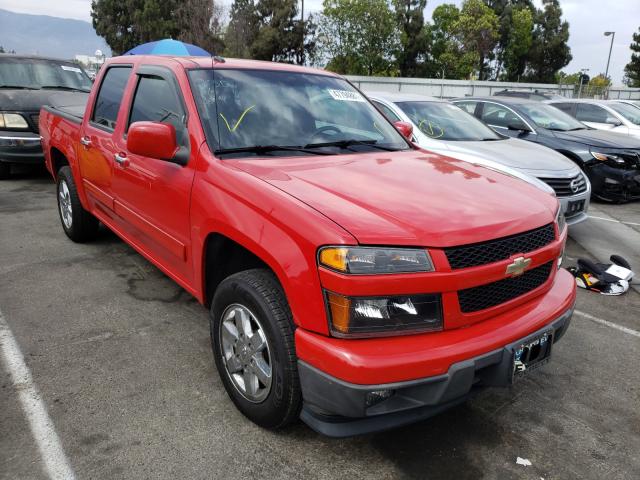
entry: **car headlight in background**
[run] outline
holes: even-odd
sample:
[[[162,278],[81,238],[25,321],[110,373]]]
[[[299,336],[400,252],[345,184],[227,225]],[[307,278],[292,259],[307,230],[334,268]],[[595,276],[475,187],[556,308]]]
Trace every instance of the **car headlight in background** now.
[[[603,153],[591,151],[591,155],[597,160],[602,161],[612,161],[616,163],[623,164],[625,163],[624,159],[614,154]]]
[[[560,237],[566,226],[566,219],[561,207],[559,207],[556,216],[556,220],[555,220],[558,226],[558,233],[559,237]]]
[[[324,247],[319,251],[318,260],[320,265],[346,274],[381,274],[426,272],[433,271],[433,264],[425,249],[397,248],[359,247],[341,247]]]
[[[349,297],[330,292],[325,290],[325,299],[329,316],[330,328],[333,335],[339,337],[363,337],[397,335],[443,329],[441,301],[439,294],[421,294],[383,297]]]
[[[29,127],[26,121],[23,116],[19,114],[5,113],[0,113],[0,128],[15,129],[28,129]]]

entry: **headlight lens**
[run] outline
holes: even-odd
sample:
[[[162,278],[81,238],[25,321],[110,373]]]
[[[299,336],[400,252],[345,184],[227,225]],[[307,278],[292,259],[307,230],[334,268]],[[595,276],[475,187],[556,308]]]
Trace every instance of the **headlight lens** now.
[[[614,154],[610,154],[591,151],[591,155],[597,160],[601,161],[605,161],[609,160],[614,162],[617,163],[623,164],[626,162],[622,158]]]
[[[325,292],[325,296],[332,335],[339,337],[364,337],[403,334],[437,330],[442,329],[442,312],[440,294],[427,294],[381,297],[347,297],[331,292]]]
[[[391,248],[361,247],[325,247],[320,250],[318,258],[320,265],[346,274],[374,274],[427,272],[433,270],[433,264],[426,250],[402,248],[397,249]]]
[[[564,230],[566,226],[566,219],[561,207],[559,207],[556,216],[556,222],[558,226],[559,237],[560,236]]]
[[[19,129],[28,129],[28,125],[26,121],[22,115],[18,114],[11,114],[5,113],[0,115],[0,128]]]

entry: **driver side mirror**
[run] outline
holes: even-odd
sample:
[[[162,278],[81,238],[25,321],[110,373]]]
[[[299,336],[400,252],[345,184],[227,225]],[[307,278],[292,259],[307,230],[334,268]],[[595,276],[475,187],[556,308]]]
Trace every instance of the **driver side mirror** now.
[[[393,124],[396,128],[406,139],[410,141],[412,140],[413,132],[413,127],[410,123],[401,121],[397,121],[393,123]]]
[[[175,129],[172,125],[163,123],[144,121],[131,123],[127,135],[127,149],[130,153],[150,158],[181,163],[175,160],[179,149],[177,142]]]
[[[532,131],[524,122],[517,120],[519,121],[513,121],[508,124],[507,127],[510,130],[512,130],[524,132],[530,132]]]
[[[605,123],[611,125],[615,127],[618,126],[622,125],[622,122],[617,119],[617,118],[610,116],[608,116],[605,121]]]

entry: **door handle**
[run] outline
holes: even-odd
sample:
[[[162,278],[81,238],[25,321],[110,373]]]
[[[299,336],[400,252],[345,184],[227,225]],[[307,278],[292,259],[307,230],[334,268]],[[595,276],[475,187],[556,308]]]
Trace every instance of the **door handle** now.
[[[113,155],[115,160],[121,167],[125,168],[129,166],[129,161],[125,154],[121,153],[117,153]]]
[[[87,136],[85,136],[80,138],[80,143],[85,146],[88,147],[91,145],[91,141],[89,137]]]

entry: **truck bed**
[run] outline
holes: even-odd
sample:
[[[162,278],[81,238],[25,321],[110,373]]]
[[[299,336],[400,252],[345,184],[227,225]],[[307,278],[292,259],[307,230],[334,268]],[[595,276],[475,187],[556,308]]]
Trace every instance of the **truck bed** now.
[[[53,114],[64,118],[74,123],[81,124],[85,110],[86,104],[79,104],[77,105],[51,106],[49,105],[43,106],[43,109]]]

